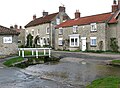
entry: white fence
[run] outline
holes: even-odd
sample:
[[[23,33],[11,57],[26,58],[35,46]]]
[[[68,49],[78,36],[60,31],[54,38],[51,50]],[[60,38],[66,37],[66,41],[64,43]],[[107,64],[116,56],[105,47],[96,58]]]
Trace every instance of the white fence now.
[[[34,52],[36,52],[35,55],[37,59],[39,55],[39,51],[43,51],[44,53],[43,57],[44,56],[46,55],[46,51],[48,51],[48,54],[50,58],[51,56],[51,48],[18,48],[19,54],[20,57],[21,55],[21,50],[22,52],[22,57],[25,57],[25,51],[31,51],[31,55],[34,56]]]

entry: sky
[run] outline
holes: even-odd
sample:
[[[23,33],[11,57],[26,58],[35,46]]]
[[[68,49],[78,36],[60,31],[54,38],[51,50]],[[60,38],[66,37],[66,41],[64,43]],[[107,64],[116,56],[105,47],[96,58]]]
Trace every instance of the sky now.
[[[113,4],[113,0],[0,0],[0,25],[7,27],[9,27],[16,24],[19,26],[22,26],[24,28],[25,25],[32,20],[34,14],[36,14],[37,17],[41,17],[42,15],[43,10],[47,11],[48,12],[50,13],[48,14],[54,13],[59,11],[59,6],[60,6],[64,5],[66,8],[66,12],[72,19],[74,18],[74,14],[76,10],[79,10],[81,14],[81,17],[92,15],[104,13],[109,12],[111,12],[111,5]]]

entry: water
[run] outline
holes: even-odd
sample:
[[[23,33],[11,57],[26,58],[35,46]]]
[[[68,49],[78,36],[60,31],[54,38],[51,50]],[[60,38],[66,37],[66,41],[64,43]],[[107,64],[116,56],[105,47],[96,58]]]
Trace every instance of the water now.
[[[64,58],[62,59],[58,62],[52,62],[44,64],[41,64],[30,66],[24,69],[14,68],[8,68],[4,67],[0,68],[0,88],[85,88],[85,86],[94,80],[98,78],[104,77],[107,76],[120,76],[120,68],[118,67],[114,67],[107,65],[106,64],[104,60],[90,60],[78,58],[72,58],[68,57],[70,58]]]
[[[40,65],[30,66],[24,70],[22,71],[24,72],[31,75],[37,76],[41,78],[49,80],[53,80],[57,82],[59,82],[66,85],[70,85],[76,87],[74,86],[78,86],[78,88],[82,85],[85,86],[94,80],[98,78],[104,77],[107,76],[120,76],[120,68],[118,67],[114,67],[106,65],[106,63],[105,62],[100,60],[101,61],[95,60],[86,60],[78,58],[65,58],[60,61],[60,62],[56,64],[57,63],[54,63],[50,64],[52,63],[44,64]]]

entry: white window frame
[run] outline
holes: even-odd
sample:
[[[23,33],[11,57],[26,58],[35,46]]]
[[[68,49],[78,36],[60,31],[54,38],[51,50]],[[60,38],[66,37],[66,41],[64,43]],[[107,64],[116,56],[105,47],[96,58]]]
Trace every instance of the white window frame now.
[[[8,43],[6,44],[12,43],[12,36],[8,36],[10,37],[3,37],[3,43]]]
[[[61,45],[62,47],[63,43],[63,38],[58,38],[58,45]]]
[[[63,28],[59,28],[59,35],[63,35]]]
[[[37,35],[41,34],[40,33],[40,29],[37,29]]]
[[[79,47],[79,37],[70,37],[70,47]],[[73,38],[74,42],[73,44],[71,40],[72,40]],[[75,41],[75,40],[77,39],[77,45]]]
[[[77,24],[76,26],[73,26],[73,33],[77,33],[78,28]]]
[[[48,27],[46,27],[46,34],[49,34],[50,32],[50,28]]]
[[[34,29],[32,29],[31,34],[34,35],[35,34]]]
[[[59,25],[60,23],[60,18],[56,18],[56,24]]]
[[[94,23],[89,24],[91,25],[91,31],[93,32],[97,31],[97,25],[98,24]]]
[[[90,45],[93,46],[97,46],[97,37],[90,37]],[[95,40],[96,40],[96,42],[92,42]]]

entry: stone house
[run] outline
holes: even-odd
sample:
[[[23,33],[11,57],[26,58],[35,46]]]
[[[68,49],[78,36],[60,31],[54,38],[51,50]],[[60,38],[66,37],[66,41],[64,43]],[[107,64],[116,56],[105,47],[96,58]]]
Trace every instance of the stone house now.
[[[80,17],[80,12],[77,10],[75,13],[75,19],[69,20],[62,23],[56,26],[55,45],[55,49],[68,50],[83,50],[81,51],[90,50],[100,50],[104,51],[111,50],[110,44],[111,38],[116,38],[116,39],[118,43],[119,48],[120,46],[120,15],[119,17],[120,11],[120,0],[118,0],[118,4],[117,5],[116,0],[114,0],[112,7],[112,11],[108,13],[99,14],[90,16],[82,17]],[[120,49],[119,50],[120,52]]]
[[[32,44],[35,44],[36,39],[38,41],[36,42],[37,44],[38,45],[41,47],[42,47],[46,45],[53,47],[54,47],[54,45],[55,41],[54,43],[55,37],[54,39],[55,35],[55,26],[61,23],[62,22],[67,20],[71,18],[66,14],[65,8],[64,6],[60,6],[59,8],[59,12],[50,14],[48,14],[48,12],[43,11],[43,16],[38,18],[36,18],[36,15],[33,15],[33,20],[28,23],[25,27],[25,36],[26,38],[28,34],[31,34],[33,37],[33,41],[34,43]]]
[[[18,50],[17,51],[18,47],[18,37],[19,33],[14,30],[12,30],[6,27],[0,26],[0,55],[7,55],[16,54]]]

